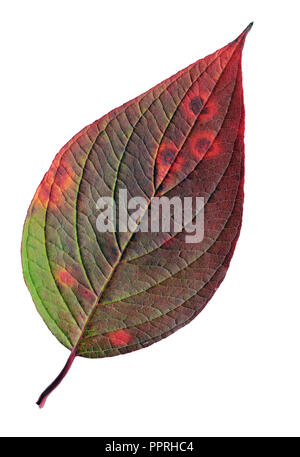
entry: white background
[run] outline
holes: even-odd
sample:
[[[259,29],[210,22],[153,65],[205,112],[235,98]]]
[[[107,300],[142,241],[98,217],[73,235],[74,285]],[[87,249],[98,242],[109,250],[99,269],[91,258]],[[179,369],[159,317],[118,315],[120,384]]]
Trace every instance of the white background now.
[[[219,436],[300,435],[300,399],[299,200],[300,153],[299,142],[299,47],[300,41],[298,1],[201,1],[197,0],[121,1],[11,1],[1,2],[0,20],[1,64],[0,104],[1,116],[1,262],[1,346],[0,433],[4,436]],[[247,37],[243,58],[246,117],[246,163],[245,208],[242,232],[228,273],[219,290],[205,309],[193,322],[165,340],[146,349],[118,357],[96,360],[77,358],[65,380],[49,398],[43,411],[35,405],[37,397],[63,367],[69,353],[50,333],[36,311],[22,278],[20,251],[22,228],[28,206],[37,187],[57,151],[78,131],[113,108],[134,97],[196,60],[214,51],[235,38],[253,19],[254,27]]]

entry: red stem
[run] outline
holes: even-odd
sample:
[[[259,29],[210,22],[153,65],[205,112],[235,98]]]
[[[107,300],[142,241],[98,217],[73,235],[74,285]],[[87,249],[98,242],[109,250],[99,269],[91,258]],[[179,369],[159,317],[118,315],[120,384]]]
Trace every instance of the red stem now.
[[[76,356],[76,349],[74,348],[71,353],[64,367],[60,373],[56,378],[43,392],[36,403],[41,409],[44,406],[48,396],[61,382],[68,372]]]

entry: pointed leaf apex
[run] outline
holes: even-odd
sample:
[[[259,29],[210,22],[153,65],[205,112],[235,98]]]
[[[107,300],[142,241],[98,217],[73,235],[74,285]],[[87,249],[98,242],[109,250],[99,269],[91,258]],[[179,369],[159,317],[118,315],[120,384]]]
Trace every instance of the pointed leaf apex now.
[[[251,22],[240,35],[238,38],[238,39],[242,38],[245,39],[248,33],[251,29],[254,23],[255,22]]]
[[[251,29],[253,25],[253,22],[251,22],[239,36],[232,42],[237,43],[239,42],[244,43],[245,40],[248,33]]]
[[[248,33],[251,29],[254,23],[253,20],[247,27],[244,32],[244,33]]]

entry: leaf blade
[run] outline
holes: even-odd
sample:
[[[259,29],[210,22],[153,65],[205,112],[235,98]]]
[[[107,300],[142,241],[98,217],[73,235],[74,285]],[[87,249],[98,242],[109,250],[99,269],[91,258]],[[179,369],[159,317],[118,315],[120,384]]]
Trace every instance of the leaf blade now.
[[[242,215],[244,163],[244,113],[241,66],[242,47],[251,25],[233,42],[209,56],[200,60],[136,98],[86,127],[68,142],[57,155],[39,187],[29,208],[23,231],[22,252],[24,277],[37,308],[48,327],[61,343],[70,349],[72,361],[76,355],[93,358],[116,355],[145,347],[169,335],[193,319],[205,306],[225,276],[240,230]],[[101,233],[95,228],[98,211],[96,203],[101,196],[115,197],[125,188],[131,196],[145,197],[149,208],[155,196],[205,196],[205,236],[203,241],[188,248],[184,244],[185,229],[179,233],[120,232],[112,233]]]

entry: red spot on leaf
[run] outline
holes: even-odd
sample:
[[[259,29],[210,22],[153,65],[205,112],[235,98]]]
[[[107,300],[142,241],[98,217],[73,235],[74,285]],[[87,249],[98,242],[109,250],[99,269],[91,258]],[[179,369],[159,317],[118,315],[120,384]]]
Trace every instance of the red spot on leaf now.
[[[130,334],[127,332],[121,329],[116,331],[115,331],[108,334],[108,337],[113,346],[125,346],[130,342],[132,338]]]
[[[215,157],[221,154],[223,150],[222,145],[216,138],[213,143],[210,146],[206,154],[206,158],[210,158]]]
[[[156,167],[157,181],[159,181],[163,179],[168,172],[171,166],[175,159],[177,152],[177,150],[175,146],[171,143],[163,143],[160,147],[157,154],[156,163]]]
[[[217,105],[215,101],[211,99],[207,101],[207,103],[203,107],[199,118],[201,122],[201,123],[205,123],[211,119],[216,115],[218,108],[217,110]]]
[[[193,155],[197,160],[198,161],[202,159],[209,149],[214,140],[214,133],[209,131],[203,131],[191,139],[191,151]]]
[[[93,303],[96,297],[94,293],[91,290],[80,284],[78,284],[78,292],[80,296],[86,298],[89,302]]]
[[[75,278],[68,272],[65,270],[60,270],[58,274],[58,280],[60,284],[66,285],[72,287],[70,286],[75,286],[77,282]]]
[[[81,290],[83,296],[84,296],[88,298],[93,296],[92,292],[89,290],[85,288]]]

